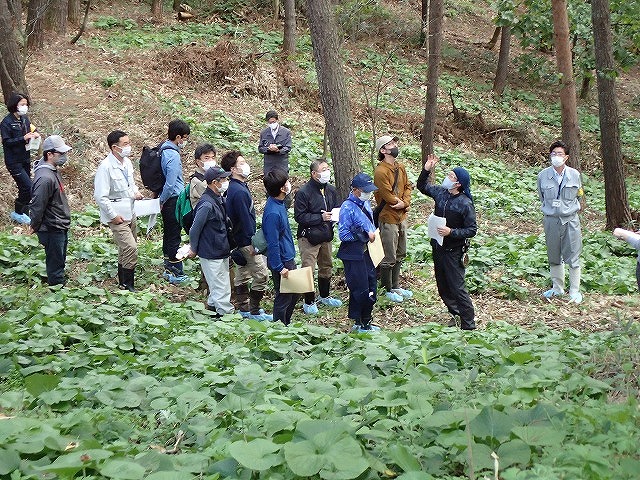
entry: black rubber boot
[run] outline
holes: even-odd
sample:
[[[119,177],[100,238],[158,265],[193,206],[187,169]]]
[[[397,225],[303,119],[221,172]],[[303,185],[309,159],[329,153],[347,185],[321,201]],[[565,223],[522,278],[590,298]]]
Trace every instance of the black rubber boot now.
[[[123,282],[122,271],[122,265],[120,264],[118,264],[118,284],[119,288],[122,288],[124,281]]]
[[[130,269],[122,268],[122,282],[120,285],[122,289],[125,289],[131,292],[136,292],[134,285],[135,269]]]
[[[391,267],[380,267],[380,285],[384,288],[386,292],[390,292],[392,287],[391,283],[392,279],[392,271]]]
[[[242,284],[234,288],[236,308],[242,312],[248,312],[250,309],[250,303],[249,296],[250,294],[248,284]]]
[[[321,298],[325,298],[329,297],[330,293],[330,280],[332,279],[328,278],[318,277],[318,286],[319,294]]]
[[[391,283],[391,287],[392,289],[400,287],[399,286],[399,280],[402,263],[400,262],[396,262],[392,269]]]
[[[260,315],[260,303],[264,295],[264,291],[251,290],[249,293],[249,311],[251,315]]]

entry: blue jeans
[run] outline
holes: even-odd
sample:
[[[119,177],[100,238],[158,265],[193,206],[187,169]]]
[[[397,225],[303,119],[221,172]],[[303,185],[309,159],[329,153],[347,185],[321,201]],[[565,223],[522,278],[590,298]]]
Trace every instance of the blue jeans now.
[[[46,263],[47,283],[51,286],[65,283],[64,271],[65,267],[68,242],[68,231],[56,230],[51,231],[37,231],[39,242],[45,247]]]

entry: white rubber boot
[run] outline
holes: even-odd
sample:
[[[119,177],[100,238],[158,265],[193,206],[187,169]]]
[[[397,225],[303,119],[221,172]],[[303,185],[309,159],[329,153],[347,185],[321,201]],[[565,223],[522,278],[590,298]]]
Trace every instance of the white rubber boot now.
[[[559,265],[550,265],[550,273],[552,281],[552,288],[544,292],[543,296],[548,299],[555,296],[559,296],[564,294],[564,263]]]
[[[579,304],[583,301],[583,297],[580,291],[581,269],[580,265],[579,267],[570,268],[569,273],[570,286],[569,295],[569,302]]]

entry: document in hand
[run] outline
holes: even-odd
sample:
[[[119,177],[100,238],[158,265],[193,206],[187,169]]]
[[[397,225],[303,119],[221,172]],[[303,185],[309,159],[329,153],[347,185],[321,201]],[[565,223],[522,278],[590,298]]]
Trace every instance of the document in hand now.
[[[334,222],[338,222],[339,220],[340,207],[336,207],[331,210],[331,221]]]
[[[429,237],[436,240],[440,246],[442,246],[444,237],[438,234],[437,228],[439,227],[446,226],[446,218],[437,216],[430,214],[428,221],[428,231]]]
[[[289,270],[287,277],[281,277],[280,289],[280,293],[305,293],[314,291],[313,273],[311,267],[304,267],[302,268],[293,270]]]
[[[148,199],[136,200],[134,203],[134,210],[137,217],[142,217],[160,213],[160,206],[159,199],[158,198],[154,199]]]
[[[367,244],[368,251],[374,267],[378,266],[384,257],[384,251],[382,243],[379,229],[376,229],[375,233],[375,237],[374,241]]]

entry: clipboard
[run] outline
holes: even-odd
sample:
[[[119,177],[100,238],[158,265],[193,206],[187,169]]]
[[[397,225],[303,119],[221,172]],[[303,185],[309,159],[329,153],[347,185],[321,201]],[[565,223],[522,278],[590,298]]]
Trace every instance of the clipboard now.
[[[375,238],[373,242],[367,243],[367,247],[369,252],[370,257],[374,266],[377,267],[381,262],[385,255],[380,233],[379,229],[376,229],[375,234]]]
[[[293,270],[289,270],[287,277],[281,277],[280,288],[280,293],[304,293],[313,292],[315,289],[313,279],[313,273],[311,267],[304,267],[302,268]]]

